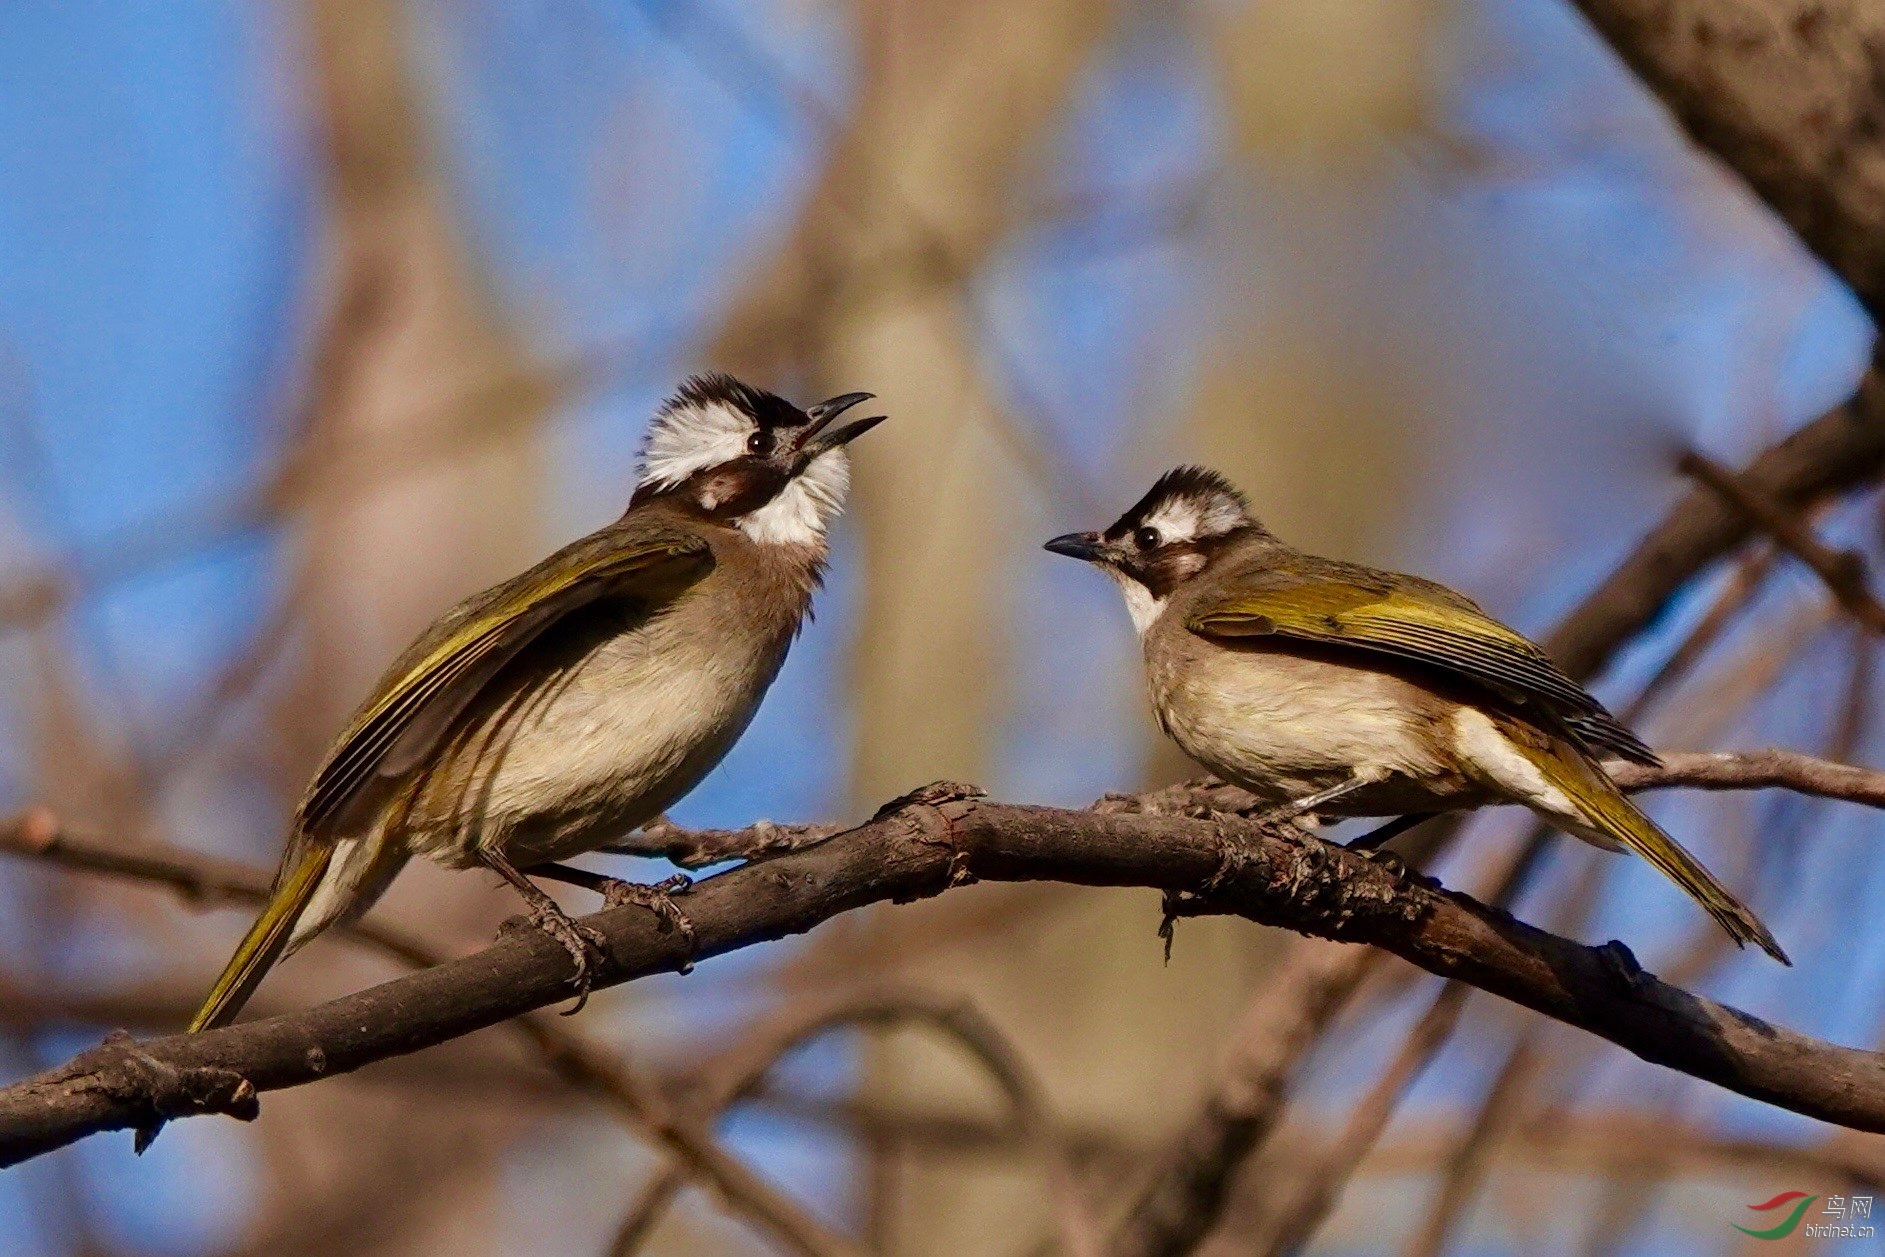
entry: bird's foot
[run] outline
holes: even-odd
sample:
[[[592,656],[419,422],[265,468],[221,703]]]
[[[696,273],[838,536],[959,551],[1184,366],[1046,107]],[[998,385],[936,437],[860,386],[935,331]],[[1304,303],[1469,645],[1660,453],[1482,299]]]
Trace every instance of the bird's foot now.
[[[661,932],[676,931],[686,943],[688,955],[678,968],[681,973],[690,972],[693,966],[693,955],[697,948],[696,930],[691,920],[674,900],[673,896],[689,890],[694,882],[684,873],[678,873],[658,883],[650,885],[610,878],[602,888],[605,905],[611,909],[634,905],[655,913]]]
[[[527,901],[526,913],[531,924],[561,945],[571,958],[575,969],[572,982],[576,990],[575,1004],[561,1013],[565,1016],[573,1016],[585,1007],[592,986],[594,964],[606,958],[608,945],[606,937],[599,931],[571,917],[547,896]]]
[[[1397,880],[1406,880],[1410,874],[1410,867],[1402,856],[1390,849],[1365,847],[1358,850],[1350,847],[1358,855],[1382,868]]]

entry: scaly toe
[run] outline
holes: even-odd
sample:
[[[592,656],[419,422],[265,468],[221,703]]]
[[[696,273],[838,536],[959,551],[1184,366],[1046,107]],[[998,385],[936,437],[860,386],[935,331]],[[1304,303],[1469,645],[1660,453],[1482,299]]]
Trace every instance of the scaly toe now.
[[[562,1013],[566,1016],[573,1015],[586,1006],[593,980],[593,961],[607,955],[607,939],[600,932],[557,911],[535,909],[530,913],[533,924],[560,944],[571,958],[574,968],[571,981],[577,993],[574,1005]]]

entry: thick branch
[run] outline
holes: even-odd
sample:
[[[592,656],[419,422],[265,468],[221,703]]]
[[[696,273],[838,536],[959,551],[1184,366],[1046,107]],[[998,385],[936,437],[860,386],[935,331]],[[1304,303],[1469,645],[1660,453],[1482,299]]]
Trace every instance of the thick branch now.
[[[650,1135],[691,1172],[712,1183],[730,1205],[784,1240],[794,1251],[811,1254],[844,1252],[847,1247],[759,1176],[719,1147],[708,1132],[678,1118],[654,1083],[626,1061],[580,1035],[549,1014],[541,1012],[518,1018],[513,1027],[539,1052],[546,1064],[570,1085],[600,1098],[632,1125]],[[0,824],[0,851],[81,871],[168,887],[190,902],[232,901],[265,902],[269,893],[270,875],[240,863],[153,842],[102,841],[69,832],[49,808],[36,807]],[[424,944],[374,922],[354,922],[344,931],[401,963],[422,969],[439,965],[442,959]],[[154,1075],[153,1106],[162,1109],[164,1088],[215,1087],[213,1073]],[[242,1117],[252,1111],[245,1095],[241,1105],[227,1110]]]
[[[1574,677],[1589,678],[1627,640],[1653,621],[1679,589],[1711,562],[1750,536],[1756,526],[1743,512],[1707,487],[1696,486],[1673,506],[1666,516],[1583,602],[1543,641],[1556,661]],[[1867,374],[1857,395],[1843,406],[1792,433],[1737,474],[1741,484],[1790,510],[1878,478],[1885,456],[1885,384],[1875,370]]]
[[[1691,137],[1740,175],[1876,314],[1885,298],[1885,110],[1878,87],[1885,42],[1885,14],[1874,5],[1818,0],[1575,0],[1589,20],[1664,103]]]
[[[1224,912],[1334,940],[1374,944],[1439,975],[1461,980],[1609,1040],[1647,1059],[1793,1111],[1861,1130],[1885,1131],[1885,1056],[1817,1041],[1664,984],[1639,970],[1621,945],[1588,948],[1532,928],[1457,894],[1397,877],[1370,860],[1294,831],[1275,832],[1243,819],[1106,814],[956,800],[907,803],[825,843],[711,877],[677,899],[693,925],[692,937],[647,908],[623,907],[588,918],[609,942],[598,980],[611,985],[803,930],[867,903],[925,898],[975,878],[1161,888],[1179,915]],[[205,1112],[251,1113],[257,1093],[302,1084],[471,1032],[566,997],[571,976],[567,954],[538,931],[514,928],[483,952],[288,1016],[139,1044],[112,1040],[57,1069],[0,1091],[0,1164],[13,1164],[93,1133]]]

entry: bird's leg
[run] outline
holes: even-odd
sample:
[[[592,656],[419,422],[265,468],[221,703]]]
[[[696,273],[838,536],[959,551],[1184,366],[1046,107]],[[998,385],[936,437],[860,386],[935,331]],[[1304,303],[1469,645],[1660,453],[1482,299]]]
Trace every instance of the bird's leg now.
[[[639,884],[592,871],[556,863],[544,863],[525,870],[526,874],[560,881],[596,892],[603,897],[605,906],[611,909],[628,905],[638,905],[656,914],[663,930],[676,929],[693,949],[695,934],[693,923],[671,897],[690,888],[694,882],[686,873],[678,873],[656,884]]]
[[[1406,861],[1397,853],[1384,847],[1385,843],[1430,818],[1435,813],[1411,813],[1397,817],[1345,843],[1345,847],[1383,866],[1394,878],[1404,878],[1408,872]]]
[[[577,1002],[563,1015],[574,1015],[586,1004],[591,984],[592,957],[598,958],[605,954],[607,941],[599,932],[573,919],[545,892],[534,884],[499,852],[491,849],[479,849],[479,861],[510,883],[525,901],[528,916],[532,924],[562,945],[571,957],[576,969],[573,981],[577,989]],[[581,872],[561,866],[553,866],[565,872]]]
[[[1255,818],[1260,825],[1280,825],[1312,813],[1329,803],[1375,782],[1379,778],[1363,773],[1356,773],[1336,784],[1311,793],[1266,811]]]
[[[1435,814],[1428,812],[1402,815],[1345,843],[1348,850],[1373,853],[1388,841],[1413,828]]]
[[[548,862],[530,866],[522,871],[525,876],[553,880],[592,891],[604,897],[605,903],[616,887],[623,885],[619,880],[608,875],[555,862]]]

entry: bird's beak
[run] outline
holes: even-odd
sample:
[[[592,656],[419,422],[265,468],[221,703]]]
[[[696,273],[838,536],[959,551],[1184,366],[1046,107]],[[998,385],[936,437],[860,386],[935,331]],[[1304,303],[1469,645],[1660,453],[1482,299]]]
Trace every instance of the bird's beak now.
[[[1107,558],[1108,550],[1097,533],[1087,532],[1068,534],[1056,537],[1045,543],[1044,548],[1051,552],[1087,562],[1098,562]]]
[[[874,416],[849,422],[834,428],[830,426],[839,415],[862,402],[873,399],[875,395],[865,392],[854,392],[837,396],[810,407],[806,412],[811,422],[800,436],[797,463],[802,466],[824,453],[847,444],[885,420],[886,416]]]

